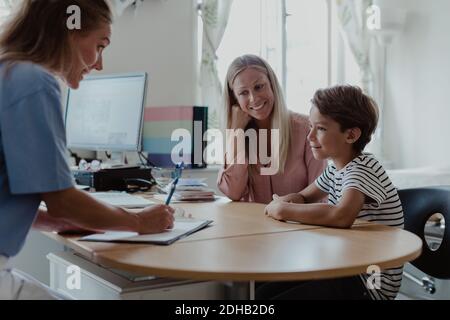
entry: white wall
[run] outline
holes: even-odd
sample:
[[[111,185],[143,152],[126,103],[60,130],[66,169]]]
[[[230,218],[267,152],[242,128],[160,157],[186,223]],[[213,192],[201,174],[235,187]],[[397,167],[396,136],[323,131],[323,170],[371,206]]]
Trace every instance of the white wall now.
[[[111,73],[141,71],[146,71],[149,75],[149,89],[147,93],[147,105],[155,106],[188,105],[199,103],[196,99],[197,75],[197,32],[196,34],[197,14],[195,8],[196,0],[145,0],[135,16],[133,12],[126,12],[122,17],[116,17],[113,27],[112,43],[104,52],[104,73]]]
[[[385,151],[388,158],[393,161],[394,167],[445,166],[450,167],[450,56],[450,15],[450,0],[393,0],[408,10],[408,14],[404,32],[400,35],[388,49],[387,74],[387,92],[385,114]]]

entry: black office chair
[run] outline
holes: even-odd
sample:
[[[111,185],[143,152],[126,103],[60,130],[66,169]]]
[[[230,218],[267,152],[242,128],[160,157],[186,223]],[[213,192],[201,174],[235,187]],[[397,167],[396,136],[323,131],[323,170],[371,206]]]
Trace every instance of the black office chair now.
[[[441,279],[450,279],[450,186],[444,186],[442,187],[428,187],[399,190],[399,195],[403,206],[405,222],[405,229],[415,234],[421,238],[424,243],[421,256],[410,263],[420,270],[433,277]],[[446,225],[440,246],[434,251],[430,249],[425,238],[425,225],[431,216],[436,213],[439,213],[443,215]],[[431,295],[435,290],[433,285],[422,279],[422,285]]]

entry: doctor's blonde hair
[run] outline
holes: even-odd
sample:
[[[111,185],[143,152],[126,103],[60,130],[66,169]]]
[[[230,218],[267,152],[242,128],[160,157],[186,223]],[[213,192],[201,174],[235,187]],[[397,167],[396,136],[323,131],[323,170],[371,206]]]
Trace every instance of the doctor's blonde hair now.
[[[22,0],[11,17],[2,27],[0,38],[0,62],[11,64],[21,61],[29,61],[40,65],[57,74],[70,73],[77,55],[77,49],[73,43],[72,36],[76,34],[85,35],[100,27],[102,23],[112,24],[112,13],[107,1],[103,0]],[[69,16],[67,9],[73,5],[80,7],[81,30],[69,30],[67,23]]]

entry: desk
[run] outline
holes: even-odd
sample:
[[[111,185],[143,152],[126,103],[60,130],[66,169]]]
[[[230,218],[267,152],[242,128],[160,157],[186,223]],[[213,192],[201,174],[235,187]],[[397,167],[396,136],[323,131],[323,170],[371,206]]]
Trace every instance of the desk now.
[[[88,242],[79,242],[77,237],[63,236],[52,233],[45,233],[50,237],[63,243],[97,264],[130,272],[176,278],[205,280],[262,281],[319,279],[360,274],[366,272],[368,265],[378,265],[381,269],[394,267],[417,258],[421,252],[422,242],[418,237],[406,231],[358,220],[350,230],[337,229],[292,223],[283,223],[264,216],[263,210],[264,205],[251,203],[231,202],[223,199],[215,202],[205,203],[176,204],[197,218],[208,218],[214,220],[214,225],[168,246]]]

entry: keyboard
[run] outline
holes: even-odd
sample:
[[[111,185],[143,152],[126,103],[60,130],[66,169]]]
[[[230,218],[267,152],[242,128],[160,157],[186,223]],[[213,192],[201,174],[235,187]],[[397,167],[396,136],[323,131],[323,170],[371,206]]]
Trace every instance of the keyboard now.
[[[140,196],[135,195],[131,195],[124,192],[95,192],[90,194],[91,196],[98,200],[106,203],[110,205],[126,208],[142,208],[150,206],[155,203]]]

